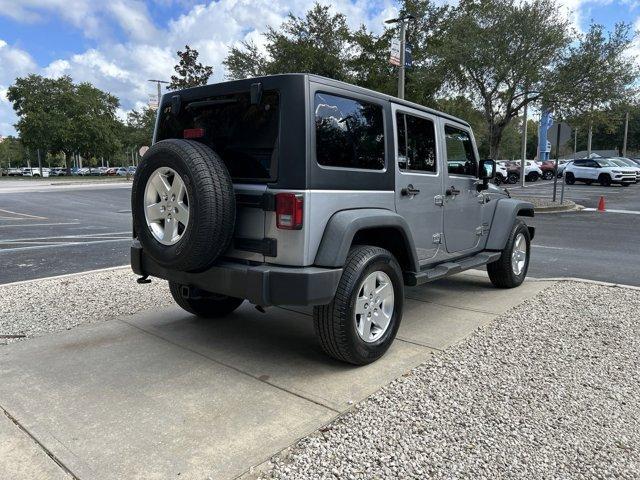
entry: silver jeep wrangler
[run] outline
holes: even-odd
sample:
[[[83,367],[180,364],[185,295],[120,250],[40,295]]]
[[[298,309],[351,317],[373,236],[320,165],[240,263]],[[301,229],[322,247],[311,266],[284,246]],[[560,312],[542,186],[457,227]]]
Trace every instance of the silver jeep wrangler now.
[[[315,330],[324,351],[339,360],[362,365],[382,357],[394,339],[402,318],[404,287],[426,283],[461,271],[486,265],[493,284],[504,289],[521,285],[527,273],[533,229],[520,218],[534,215],[533,205],[513,199],[488,182],[495,174],[494,160],[479,161],[473,134],[467,122],[416,104],[323,77],[303,74],[288,74],[214,84],[165,94],[159,107],[153,143],[136,172],[132,192],[133,236],[131,266],[144,283],[149,275],[168,280],[174,300],[187,311],[206,318],[226,316],[247,300],[260,308],[273,305],[312,305]]]

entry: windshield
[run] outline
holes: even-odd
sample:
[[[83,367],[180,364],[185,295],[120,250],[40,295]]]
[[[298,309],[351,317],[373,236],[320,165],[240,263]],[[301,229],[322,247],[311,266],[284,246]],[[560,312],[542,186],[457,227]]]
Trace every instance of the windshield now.
[[[198,140],[208,145],[222,158],[234,179],[267,181],[276,179],[279,127],[279,98],[278,91],[264,91],[259,104],[252,104],[249,92],[220,96],[201,98],[182,106],[178,115],[174,116],[170,107],[165,107],[160,117],[156,141],[171,138],[185,138],[185,130],[198,131]]]
[[[619,166],[611,160],[599,159],[598,158],[597,163],[602,167],[614,167]]]

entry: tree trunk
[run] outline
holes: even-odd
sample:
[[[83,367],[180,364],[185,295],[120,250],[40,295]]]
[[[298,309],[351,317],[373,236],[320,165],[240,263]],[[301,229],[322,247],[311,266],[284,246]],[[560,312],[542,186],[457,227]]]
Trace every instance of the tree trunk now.
[[[490,126],[489,133],[489,157],[496,160],[500,160],[500,149],[503,133],[504,128],[494,124],[495,125]]]

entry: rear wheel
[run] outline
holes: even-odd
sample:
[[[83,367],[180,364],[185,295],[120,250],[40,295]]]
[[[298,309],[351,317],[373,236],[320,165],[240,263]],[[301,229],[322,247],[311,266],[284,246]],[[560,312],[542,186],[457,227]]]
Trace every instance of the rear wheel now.
[[[527,174],[526,180],[532,182],[537,182],[540,177],[538,173],[537,172],[533,172],[528,175]]]
[[[507,178],[507,182],[510,184],[514,184],[518,182],[519,178],[519,175],[515,173],[509,173]]]
[[[202,318],[218,318],[223,317],[231,313],[239,307],[244,301],[244,299],[215,294],[195,289],[185,289],[183,285],[173,282],[169,282],[170,291],[177,304],[186,311]],[[185,295],[186,291],[197,292],[197,296],[191,295]]]
[[[575,177],[573,173],[569,172],[568,171],[565,175],[565,183],[569,185],[571,185],[575,184]]]
[[[543,173],[543,179],[548,180],[552,179],[554,176],[554,174],[552,170],[548,170],[544,172]]]
[[[525,278],[528,270],[530,251],[530,233],[524,221],[517,219],[513,227],[501,256],[498,260],[487,265],[487,269],[490,279],[494,286],[501,288],[513,288],[521,285]]]
[[[390,252],[382,248],[370,246],[359,246],[352,249],[349,254],[333,300],[330,304],[314,307],[313,315],[316,334],[325,353],[339,360],[356,365],[368,364],[380,358],[387,350],[395,338],[402,316],[404,292],[402,274],[399,264]]]
[[[598,179],[598,181],[600,184],[600,185],[608,187],[611,185],[611,177],[607,174],[601,174]]]

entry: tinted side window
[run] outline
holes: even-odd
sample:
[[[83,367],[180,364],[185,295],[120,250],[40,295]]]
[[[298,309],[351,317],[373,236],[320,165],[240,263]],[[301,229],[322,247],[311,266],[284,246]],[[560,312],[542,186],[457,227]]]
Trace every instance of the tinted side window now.
[[[321,93],[316,93],[314,102],[316,133],[316,155],[319,165],[336,167],[381,170],[385,167],[385,153],[383,111],[381,106],[375,104],[344,97]]]
[[[396,113],[398,144],[398,163],[400,170],[405,171],[430,172],[437,172],[437,167],[435,133],[435,127],[432,121],[427,119],[403,113]]]
[[[581,167],[585,166],[585,160],[575,160],[573,163],[574,166]]]
[[[448,170],[450,174],[463,175],[468,175],[477,176],[478,164],[473,148],[473,144],[470,135],[467,131],[446,125],[445,130]]]

